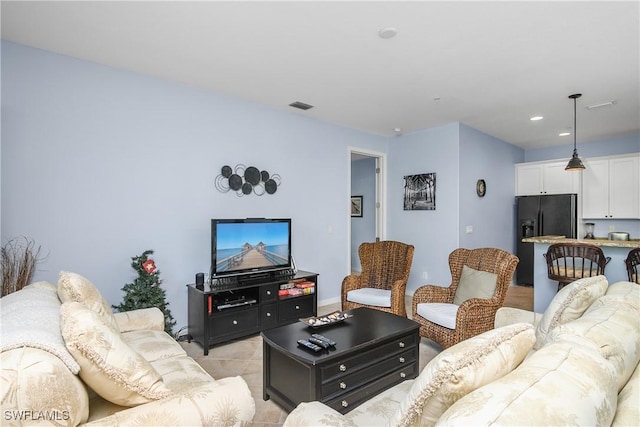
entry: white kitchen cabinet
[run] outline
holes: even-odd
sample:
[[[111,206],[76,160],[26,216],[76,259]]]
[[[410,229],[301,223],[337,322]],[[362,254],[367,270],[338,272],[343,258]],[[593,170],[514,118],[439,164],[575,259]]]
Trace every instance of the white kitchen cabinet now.
[[[593,159],[584,161],[586,168],[583,172],[583,206],[582,217],[590,219],[640,219],[640,154],[628,155]]]
[[[558,194],[579,193],[580,185],[580,176],[581,172],[569,172],[565,170],[568,161],[536,162],[516,164],[516,196],[548,194]]]

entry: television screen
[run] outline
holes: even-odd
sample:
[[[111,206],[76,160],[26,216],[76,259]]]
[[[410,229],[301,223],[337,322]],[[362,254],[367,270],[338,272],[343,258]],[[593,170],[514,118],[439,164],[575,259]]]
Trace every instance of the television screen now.
[[[240,274],[258,271],[291,268],[291,219],[260,219],[212,219],[212,275]]]

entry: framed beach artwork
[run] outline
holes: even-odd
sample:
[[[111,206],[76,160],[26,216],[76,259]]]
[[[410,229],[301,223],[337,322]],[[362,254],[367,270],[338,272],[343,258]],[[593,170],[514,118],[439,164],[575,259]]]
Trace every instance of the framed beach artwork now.
[[[422,174],[404,176],[404,210],[436,210],[436,173],[424,173]]]
[[[351,199],[351,217],[362,217],[363,215],[362,206],[363,200],[363,196],[352,196]]]

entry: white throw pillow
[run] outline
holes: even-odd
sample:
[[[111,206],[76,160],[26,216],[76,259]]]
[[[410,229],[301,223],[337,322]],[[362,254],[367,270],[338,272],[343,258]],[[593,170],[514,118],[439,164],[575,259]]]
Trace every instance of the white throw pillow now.
[[[442,414],[459,399],[471,392],[506,375],[521,363],[530,350],[535,340],[535,333],[532,325],[525,323],[520,323],[488,331],[461,342],[443,351],[427,364],[413,384],[412,388],[400,405],[389,424],[395,426],[435,425]]]
[[[115,331],[119,331],[117,323],[113,314],[113,311],[108,303],[101,293],[93,283],[79,274],[65,271],[60,271],[59,276],[57,291],[61,302],[67,302],[71,301],[81,303],[99,315],[107,325],[113,327]]]
[[[605,294],[607,290],[608,282],[604,275],[589,278],[585,278],[574,281],[561,289],[554,297],[542,317],[536,328],[536,335],[537,339],[534,348],[536,350],[542,347],[546,341],[547,336],[552,330],[558,326],[581,317],[584,312],[599,298]]]
[[[495,292],[497,279],[497,274],[473,269],[465,265],[463,265],[462,271],[458,286],[454,297],[453,304],[460,305],[465,301],[473,298],[488,299],[492,298]]]
[[[80,376],[85,383],[106,400],[121,406],[134,406],[167,397],[172,393],[164,384],[161,376],[147,361],[124,342],[120,334],[105,324],[97,314],[82,304],[75,302],[65,302],[60,308],[61,324],[61,331],[67,347],[80,366]]]

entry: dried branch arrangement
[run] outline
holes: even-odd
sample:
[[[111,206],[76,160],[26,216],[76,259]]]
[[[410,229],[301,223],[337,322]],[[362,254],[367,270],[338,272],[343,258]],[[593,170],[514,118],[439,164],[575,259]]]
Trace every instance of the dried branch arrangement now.
[[[41,249],[41,246],[36,247],[34,241],[25,237],[11,239],[0,248],[1,286],[2,296],[18,291],[30,283],[34,273]]]

